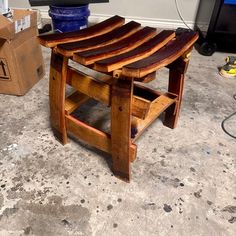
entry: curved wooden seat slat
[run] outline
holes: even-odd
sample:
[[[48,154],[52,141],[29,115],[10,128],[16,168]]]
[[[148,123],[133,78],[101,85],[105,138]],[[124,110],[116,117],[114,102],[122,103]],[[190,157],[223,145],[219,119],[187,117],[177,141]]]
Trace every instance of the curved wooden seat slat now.
[[[141,25],[141,24],[134,21],[132,21],[128,23],[105,34],[104,34],[88,39],[77,42],[68,43],[62,44],[57,45],[56,51],[61,54],[65,56],[69,57],[73,56],[73,53],[92,49],[100,47],[114,43],[126,38],[134,33],[140,29]]]
[[[73,59],[75,61],[80,63],[84,65],[89,65],[99,60],[105,59],[110,57],[124,53],[133,49],[137,47],[147,41],[151,38],[156,34],[156,29],[151,27],[144,27],[144,28],[140,30],[126,38],[118,42],[102,47],[99,48],[86,51],[77,53],[74,54]]]
[[[146,58],[130,64],[123,67],[122,70],[122,75],[125,76],[129,77],[140,78],[161,68],[162,67],[166,66],[174,61],[180,57],[184,53],[189,49],[191,48],[198,38],[198,34],[195,32],[185,32],[180,35],[174,40],[173,40],[164,47],[155,53],[150,56]]]
[[[39,35],[38,37],[40,44],[46,47],[54,47],[60,44],[64,43],[80,41],[86,39],[98,36],[99,35],[104,34],[113,30],[121,26],[125,23],[125,19],[122,17],[116,15],[108,19],[90,27],[78,31],[63,33],[64,34],[58,33]]]
[[[142,59],[147,57],[151,55],[157,51],[165,45],[171,40],[175,37],[175,32],[171,30],[164,30],[158,34],[145,43],[141,45],[133,50],[113,57],[99,61],[95,63],[94,69],[99,71],[102,72],[110,72],[115,70],[121,68],[126,65]]]

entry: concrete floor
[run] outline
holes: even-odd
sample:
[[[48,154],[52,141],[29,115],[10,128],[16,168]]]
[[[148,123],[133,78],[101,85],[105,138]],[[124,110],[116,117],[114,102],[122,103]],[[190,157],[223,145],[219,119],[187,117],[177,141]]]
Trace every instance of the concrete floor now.
[[[0,236],[15,235],[58,236],[77,235],[89,235],[104,236],[108,235],[147,236],[205,236],[209,235],[220,236],[236,235],[236,181],[235,170],[236,144],[235,140],[224,133],[221,128],[221,121],[236,110],[236,103],[232,97],[236,92],[236,79],[223,79],[218,74],[217,67],[223,64],[226,54],[216,53],[211,57],[203,57],[194,51],[186,78],[185,91],[180,120],[176,129],[172,130],[164,127],[159,119],[149,128],[137,142],[138,148],[138,158],[132,166],[132,180],[130,184],[121,181],[111,174],[109,156],[72,139],[67,145],[63,146],[55,140],[49,125],[48,88],[49,51],[44,49],[47,75],[23,97],[0,95]],[[162,70],[158,75],[158,79],[149,85],[162,90],[166,86],[167,70]],[[236,118],[234,117],[226,124],[226,128],[236,136]],[[100,105],[92,116],[99,119],[103,117]]]

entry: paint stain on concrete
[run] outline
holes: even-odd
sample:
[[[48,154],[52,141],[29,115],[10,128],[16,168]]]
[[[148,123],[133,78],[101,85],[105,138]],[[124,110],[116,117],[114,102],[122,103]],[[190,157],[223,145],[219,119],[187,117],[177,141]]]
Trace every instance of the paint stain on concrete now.
[[[29,226],[24,229],[22,230],[24,230],[24,234],[27,235],[31,234],[32,230],[33,229]]]
[[[196,192],[194,192],[194,196],[197,198],[201,198],[201,195],[202,189],[201,189]]]
[[[160,162],[161,166],[166,167],[167,167],[167,165],[165,161],[166,160],[161,160]]]
[[[181,182],[179,178],[172,178],[165,176],[161,176],[156,173],[156,170],[151,170],[150,173],[152,176],[160,180],[163,184],[171,186],[176,188],[180,186],[180,182]]]
[[[84,202],[85,204],[85,200],[83,198],[80,202],[83,204]]]
[[[53,204],[62,205],[62,198],[58,196],[54,195],[49,197],[48,198],[48,202],[49,204]]]
[[[113,205],[109,204],[107,207],[107,210],[109,210],[113,209]]]
[[[28,203],[24,201],[20,201],[12,208],[6,208],[0,217],[0,229],[8,231],[23,231],[27,234],[32,234],[38,236],[52,236],[56,235],[60,236],[73,235],[90,235],[91,231],[91,228],[89,224],[89,221],[91,214],[87,208],[81,206],[75,205],[70,205],[66,206],[61,204],[45,204],[45,205],[33,203]]]
[[[18,208],[14,207],[12,208],[6,208],[3,212],[1,216],[0,214],[0,223],[2,219],[2,218],[7,217],[8,218],[12,215],[16,213],[18,210]]]
[[[1,209],[4,203],[4,198],[2,194],[0,194],[0,209]]]
[[[155,153],[157,152],[157,148],[154,148],[152,152]]]
[[[18,189],[20,190],[16,189],[11,189],[7,191],[7,199],[11,200],[12,199],[16,199],[31,200],[35,199],[36,190],[31,191],[27,191],[23,189]]]
[[[152,203],[148,203],[142,206],[143,209],[146,210],[156,210],[157,206],[156,208],[156,204],[151,202]]]
[[[223,212],[236,213],[236,206],[229,205],[225,207],[222,209]]]
[[[164,204],[164,208],[163,206],[164,211],[169,213],[170,212],[172,211],[172,207],[170,205],[166,204]]]
[[[228,220],[229,224],[230,222],[231,224],[236,222],[236,217],[232,217]]]
[[[119,203],[123,201],[121,200],[123,199],[119,198],[117,200]]]
[[[214,204],[213,203],[212,201],[207,200],[207,204],[210,205]]]

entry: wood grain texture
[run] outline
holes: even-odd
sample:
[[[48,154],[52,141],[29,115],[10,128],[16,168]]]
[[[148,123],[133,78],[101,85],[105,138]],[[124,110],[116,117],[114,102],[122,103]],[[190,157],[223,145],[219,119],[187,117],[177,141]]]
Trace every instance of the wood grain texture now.
[[[102,35],[85,40],[84,40],[77,42],[62,44],[57,45],[56,52],[57,52],[65,56],[69,57],[73,56],[74,53],[88,50],[97,48],[117,42],[131,35],[137,31],[138,31],[141,25],[136,22],[132,21],[120,27],[115,29],[112,31]]]
[[[67,77],[68,77],[67,83],[80,92],[94,99],[103,103],[108,106],[110,105],[110,85],[106,84],[107,83],[102,83],[95,80],[90,76],[82,72],[72,68],[69,68]]]
[[[137,47],[147,41],[151,38],[156,34],[156,29],[154,28],[149,27],[145,27],[128,37],[118,42],[96,49],[89,50],[84,52],[75,53],[73,57],[73,60],[80,63],[84,65],[89,65],[99,60],[105,59],[131,50]]]
[[[170,30],[164,30],[154,37],[150,39],[150,40],[131,51],[106,59],[96,62],[95,65],[94,69],[95,69],[102,72],[110,72],[115,70],[121,68],[126,65],[137,61],[147,57],[151,55],[157,51],[165,45],[171,40],[175,37],[175,32]]]
[[[198,38],[198,34],[195,32],[186,32],[177,37],[176,38],[176,39],[172,41],[165,47],[148,57],[139,61],[130,64],[123,67],[122,69],[122,73],[124,76],[133,77],[142,77],[167,65],[171,63],[181,56],[183,54],[190,48],[191,48]]]
[[[80,106],[82,103],[87,101],[87,99],[92,98],[103,103],[104,104],[109,107],[111,104],[111,86],[109,83],[96,81],[93,77],[89,76],[86,74],[73,68],[69,67],[67,77],[67,84],[73,87],[77,91],[66,99],[65,108],[66,114],[70,114],[73,110]],[[144,99],[139,92],[139,96],[134,95],[132,101],[132,115],[139,118],[143,119],[147,113],[150,105],[148,100]]]
[[[141,97],[135,96],[133,96],[132,101],[132,116],[134,116],[140,119],[145,119],[149,111],[151,103],[150,101]]]
[[[110,139],[110,135],[95,128],[94,128],[75,118],[73,116],[67,115],[66,118],[67,129],[69,133],[89,144],[101,150],[106,152],[110,152],[111,143]]]
[[[149,112],[145,119],[143,120],[136,118],[137,120],[135,123],[134,118],[133,119],[133,124],[136,123],[138,126],[136,128],[138,132],[133,140],[133,141],[137,140],[137,139],[152,122],[164,111],[174,103],[175,103],[175,99],[169,97],[167,93],[167,95],[163,94],[164,95],[161,95],[157,98],[151,103]]]
[[[51,125],[53,128],[55,136],[57,137],[62,144],[66,144],[67,142],[67,136],[65,122],[65,93],[66,79],[67,73],[68,59],[59,55],[57,55],[52,52],[51,59],[50,77],[49,82],[49,88],[50,110],[50,117]]]
[[[74,111],[80,107],[78,106],[80,106],[84,103],[90,99],[91,98],[86,95],[77,91],[75,91],[75,92],[71,94],[71,95],[66,98],[65,103],[65,114],[68,115],[69,115]]]
[[[170,70],[169,75],[169,80],[168,91],[169,93],[173,93],[177,95],[177,99],[175,104],[174,104],[169,108],[167,110],[165,114],[165,118],[163,124],[168,127],[174,129],[177,125],[178,120],[180,112],[181,104],[183,95],[184,83],[185,74],[188,67],[189,61],[190,60],[185,58],[181,57],[169,66]]]
[[[115,80],[112,89],[112,96],[111,119],[111,131],[112,149],[113,171],[116,176],[128,182],[130,181],[131,175],[131,165],[130,167],[131,155],[130,149],[131,141],[131,106],[133,90],[133,81],[127,80]]]
[[[95,147],[103,151],[111,154],[112,150],[111,146],[111,135],[107,133],[101,131],[95,128],[90,126],[83,122],[77,119],[70,115],[66,115],[66,120],[67,132],[73,136],[80,139],[94,147]],[[132,163],[136,158],[137,148],[135,144],[131,144],[130,147],[131,154],[130,155]]]
[[[56,33],[43,35],[39,35],[38,37],[40,44],[46,47],[54,47],[59,44],[73,42],[79,41],[97,36],[111,31],[116,28],[122,26],[126,20],[122,17],[118,16],[114,16],[110,18],[93,26],[77,31],[65,33]]]

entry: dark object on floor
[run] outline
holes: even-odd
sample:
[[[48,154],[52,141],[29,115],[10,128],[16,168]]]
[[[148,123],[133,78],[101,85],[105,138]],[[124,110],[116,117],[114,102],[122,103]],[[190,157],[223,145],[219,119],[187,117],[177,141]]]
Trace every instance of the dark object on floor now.
[[[226,60],[226,64],[220,68],[220,72],[219,70],[220,75],[226,78],[236,78],[236,57],[232,56],[228,56],[227,58],[226,56],[225,62]]]
[[[179,28],[176,29],[176,35],[179,35],[185,32],[191,32],[192,30],[191,29],[179,27]]]
[[[201,29],[197,29],[197,30],[199,34],[199,38],[196,44],[195,43],[195,47],[200,54],[206,56],[211,56],[217,49],[217,44],[212,40],[206,38],[200,30]]]
[[[196,21],[196,29],[199,33],[200,37],[197,43],[198,45],[196,48],[200,54],[207,56],[211,56],[216,50],[221,51],[232,52],[236,52],[236,29],[235,25],[236,19],[236,0],[216,0],[215,5],[210,6],[206,5],[209,4],[208,1],[204,1],[202,0],[199,5],[199,8]],[[206,12],[205,8],[209,9],[212,7],[212,13],[209,24],[208,29],[203,29],[202,22],[202,17]]]
[[[109,2],[109,0],[29,0],[31,6],[41,6],[58,5],[62,5],[60,6],[67,5],[67,6],[74,5],[87,4],[98,3]]]
[[[38,30],[39,31],[39,35],[40,34],[46,33],[52,31],[52,27],[51,24],[47,24],[43,26],[44,27]]]

